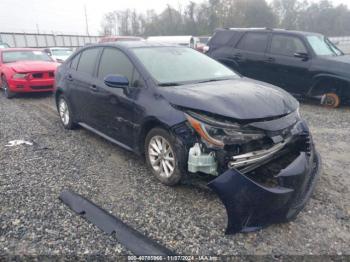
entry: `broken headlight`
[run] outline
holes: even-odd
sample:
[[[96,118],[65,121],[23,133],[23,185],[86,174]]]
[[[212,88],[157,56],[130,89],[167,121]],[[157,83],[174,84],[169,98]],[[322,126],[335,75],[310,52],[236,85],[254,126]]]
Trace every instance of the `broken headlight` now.
[[[220,120],[215,119],[215,118],[200,114],[191,111],[187,111],[186,114],[187,119],[191,125],[201,137],[203,139],[207,142],[213,145],[220,147],[224,147],[225,145],[240,144],[244,144],[253,140],[261,139],[265,137],[265,133],[258,129],[246,126],[241,125],[230,121]]]

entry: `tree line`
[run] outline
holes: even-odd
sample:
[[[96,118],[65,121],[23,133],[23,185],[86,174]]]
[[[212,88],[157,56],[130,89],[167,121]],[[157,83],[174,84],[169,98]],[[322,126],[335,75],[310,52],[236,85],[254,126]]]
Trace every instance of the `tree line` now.
[[[309,2],[306,0],[273,0],[270,4],[265,0],[204,0],[200,3],[189,1],[187,5],[174,7],[169,5],[160,13],[157,13],[153,10],[149,10],[144,13],[140,13],[135,10],[128,9],[124,10],[117,10],[105,14],[101,24],[101,35],[126,35],[141,36],[145,37],[149,36],[166,35],[212,35],[216,28],[245,27],[257,27],[280,28],[322,33],[328,36],[341,36],[350,35],[350,11],[346,5],[341,4],[336,6],[327,0],[323,0],[317,3]]]

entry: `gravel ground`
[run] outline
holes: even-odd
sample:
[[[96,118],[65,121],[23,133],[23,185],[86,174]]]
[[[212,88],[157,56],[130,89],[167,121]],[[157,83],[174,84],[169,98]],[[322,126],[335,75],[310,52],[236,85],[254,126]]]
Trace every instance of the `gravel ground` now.
[[[47,95],[32,95],[8,100],[0,96],[0,255],[66,255],[92,255],[113,256],[130,254],[128,250],[118,244],[114,238],[105,234],[95,227],[73,213],[57,199],[63,189],[70,189],[87,197],[141,232],[180,254],[193,255],[273,255],[286,254],[295,255],[316,254],[331,255],[350,254],[350,133],[349,108],[330,110],[311,104],[303,104],[300,111],[310,124],[317,147],[323,157],[324,171],[313,196],[306,208],[295,221],[287,224],[275,225],[255,233],[225,236],[226,216],[224,208],[214,193],[203,187],[201,182],[195,181],[190,185],[182,185],[175,188],[166,187],[156,181],[147,169],[143,160],[128,152],[83,129],[72,131],[64,130],[55,111],[52,97]],[[33,146],[4,147],[8,141],[22,139],[34,142]]]

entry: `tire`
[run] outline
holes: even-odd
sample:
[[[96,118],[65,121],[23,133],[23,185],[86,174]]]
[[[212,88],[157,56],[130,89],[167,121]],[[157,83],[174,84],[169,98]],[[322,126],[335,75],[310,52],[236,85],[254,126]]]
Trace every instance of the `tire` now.
[[[4,96],[8,99],[10,99],[14,97],[15,95],[15,93],[11,92],[9,89],[9,87],[6,79],[5,76],[2,76],[2,87],[4,94]]]
[[[153,128],[147,135],[145,141],[145,155],[147,164],[150,169],[159,181],[165,185],[170,186],[174,186],[180,183],[182,176],[181,168],[180,168],[183,164],[179,159],[178,154],[176,148],[176,140],[169,132],[164,129],[160,128]]]
[[[57,100],[57,109],[62,123],[65,129],[70,130],[75,129],[77,125],[74,121],[74,116],[69,103],[67,99],[64,95],[60,95]]]
[[[336,108],[340,106],[341,100],[340,102],[340,97],[335,93],[327,93],[323,95],[321,99],[321,104],[326,107],[331,108]]]

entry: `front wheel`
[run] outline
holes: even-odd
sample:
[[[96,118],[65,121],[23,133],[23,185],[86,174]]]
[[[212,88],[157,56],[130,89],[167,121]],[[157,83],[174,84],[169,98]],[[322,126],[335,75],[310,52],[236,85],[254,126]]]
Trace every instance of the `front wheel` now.
[[[150,169],[155,176],[164,184],[169,186],[173,186],[179,183],[181,179],[182,175],[179,167],[180,163],[175,151],[175,139],[165,129],[159,128],[153,128],[148,134],[146,138],[145,145],[145,152],[147,164]]]
[[[327,93],[323,95],[321,99],[321,104],[326,107],[331,108],[335,108],[339,107],[341,101],[340,100],[340,96],[335,93]]]
[[[5,77],[3,75],[2,77],[2,87],[4,94],[4,96],[8,99],[10,99],[14,97],[15,95],[16,94],[10,91],[8,83]]]

